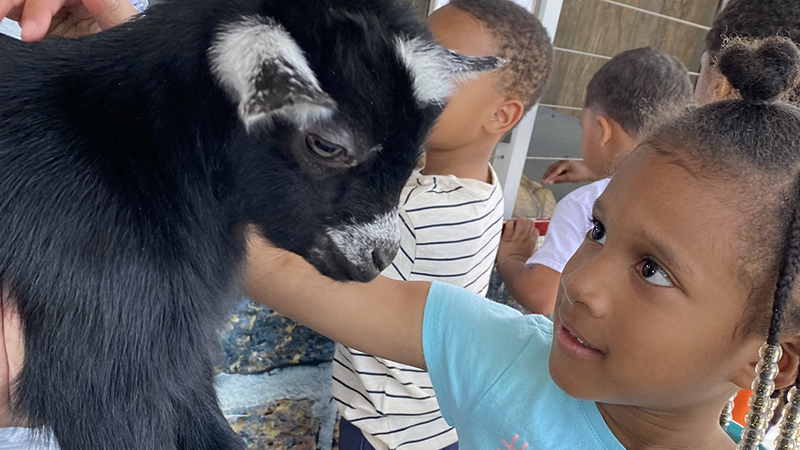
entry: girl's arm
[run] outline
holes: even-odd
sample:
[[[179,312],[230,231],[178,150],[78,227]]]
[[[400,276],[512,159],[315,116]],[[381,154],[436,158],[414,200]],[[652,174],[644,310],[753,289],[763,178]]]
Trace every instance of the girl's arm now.
[[[246,295],[338,342],[369,354],[417,367],[426,369],[422,346],[422,332],[423,316],[430,283],[396,281],[381,277],[368,284],[336,282],[325,277],[299,256],[273,247],[261,238],[253,235],[249,241],[247,277],[245,288]]]

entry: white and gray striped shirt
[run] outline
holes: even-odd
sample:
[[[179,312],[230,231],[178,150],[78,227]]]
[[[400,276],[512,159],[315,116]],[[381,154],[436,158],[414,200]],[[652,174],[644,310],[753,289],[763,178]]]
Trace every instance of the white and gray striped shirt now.
[[[452,176],[426,176],[415,171],[402,192],[400,210],[401,248],[391,266],[382,275],[399,280],[441,281],[464,287],[482,295],[486,294],[503,226],[503,195],[495,173],[490,168],[492,180],[490,184],[472,179],[462,179]],[[333,393],[342,416],[362,430],[368,441],[377,449],[431,450],[445,447],[457,441],[456,431],[443,420],[427,371],[371,356],[337,343],[333,371]]]

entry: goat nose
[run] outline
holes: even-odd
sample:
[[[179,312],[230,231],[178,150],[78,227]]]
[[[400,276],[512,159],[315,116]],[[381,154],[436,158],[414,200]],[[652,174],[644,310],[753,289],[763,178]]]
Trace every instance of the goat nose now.
[[[391,264],[394,259],[396,255],[398,250],[397,246],[387,246],[385,247],[376,248],[372,253],[373,262],[377,270],[381,272]]]

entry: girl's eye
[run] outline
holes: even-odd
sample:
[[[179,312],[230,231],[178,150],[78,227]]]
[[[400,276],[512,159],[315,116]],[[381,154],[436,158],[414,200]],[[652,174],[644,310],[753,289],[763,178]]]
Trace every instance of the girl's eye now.
[[[668,287],[673,285],[673,284],[669,276],[656,262],[651,259],[645,259],[642,263],[640,270],[641,275],[645,280],[654,285]]]
[[[316,156],[325,159],[332,159],[346,155],[346,149],[342,146],[328,141],[314,134],[309,134],[307,138],[307,146],[310,152]]]
[[[605,246],[606,236],[606,232],[603,224],[598,220],[592,217],[591,221],[592,227],[588,234],[589,239],[598,243]]]

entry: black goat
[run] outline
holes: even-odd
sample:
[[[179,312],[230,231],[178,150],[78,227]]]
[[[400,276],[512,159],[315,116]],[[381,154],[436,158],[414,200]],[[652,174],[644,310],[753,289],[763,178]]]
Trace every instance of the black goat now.
[[[77,40],[54,39],[31,45],[0,36],[0,292],[17,306],[24,326],[25,363],[16,385],[15,409],[23,420],[53,431],[63,450],[187,449],[229,450],[243,447],[222,416],[214,391],[209,349],[216,342],[215,329],[230,298],[236,294],[245,256],[245,230],[252,224],[275,244],[303,256],[325,274],[339,280],[371,280],[391,261],[399,245],[395,210],[402,187],[451,84],[452,74],[495,68],[500,62],[493,58],[469,58],[449,52],[436,45],[403,0],[170,0],[153,7],[145,16],[107,32]]]

